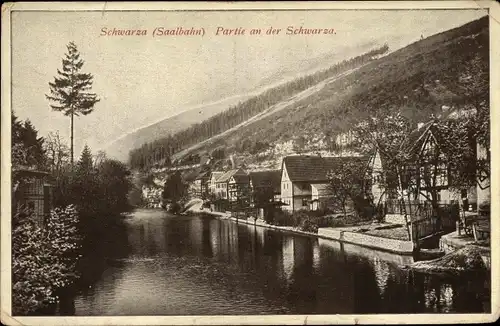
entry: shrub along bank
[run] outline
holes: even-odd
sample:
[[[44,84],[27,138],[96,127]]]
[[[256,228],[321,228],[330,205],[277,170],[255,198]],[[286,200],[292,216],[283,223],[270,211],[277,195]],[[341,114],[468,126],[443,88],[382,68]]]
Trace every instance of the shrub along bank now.
[[[274,212],[265,216],[265,221],[269,224],[277,226],[291,226],[306,232],[318,233],[318,228],[323,227],[337,227],[352,226],[366,223],[372,220],[371,219],[355,213],[346,215],[342,214],[331,214],[330,212],[322,210],[316,211],[312,211],[302,210],[294,212],[288,212],[280,210],[275,210]]]

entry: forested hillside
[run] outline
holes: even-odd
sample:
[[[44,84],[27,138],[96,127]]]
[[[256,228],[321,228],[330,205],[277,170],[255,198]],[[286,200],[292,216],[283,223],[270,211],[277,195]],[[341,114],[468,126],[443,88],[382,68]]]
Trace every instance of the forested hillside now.
[[[489,75],[489,45],[488,18],[484,18],[409,45],[361,68],[348,75],[329,84],[322,90],[284,110],[257,122],[220,141],[218,145],[223,145],[229,150],[232,146],[237,151],[246,139],[253,143],[264,140],[270,144],[278,141],[282,142],[303,136],[310,139],[323,134],[330,139],[352,128],[353,124],[379,111],[390,112],[401,111],[415,123],[427,119],[432,114],[439,114],[443,105],[450,107],[464,106],[472,102],[479,96],[487,96]]]
[[[272,88],[259,95],[246,100],[231,108],[189,128],[173,135],[168,136],[146,144],[139,148],[131,151],[129,162],[133,168],[143,168],[158,163],[162,164],[167,161],[172,154],[199,142],[221,133],[267,109],[271,106],[284,100],[314,85],[323,80],[367,63],[376,57],[387,52],[389,49],[386,44],[385,46],[372,50],[364,54],[348,60],[345,60],[327,69],[286,83]]]
[[[250,96],[246,94],[224,99],[219,101],[190,109],[160,121],[131,132],[119,138],[107,145],[103,148],[110,157],[123,161],[127,160],[132,149],[138,148],[144,144],[178,132],[200,121],[207,119],[216,114],[220,113]]]
[[[355,66],[361,67],[342,77],[334,80],[318,91],[295,101],[285,109],[259,119],[204,143],[201,147],[183,152],[187,157],[205,152],[211,153],[216,149],[223,149],[224,155],[235,154],[247,163],[256,159],[256,153],[269,152],[280,146],[292,143],[296,151],[309,151],[308,146],[322,144],[326,149],[335,147],[337,136],[351,129],[354,124],[376,113],[402,112],[415,123],[426,120],[433,114],[438,116],[443,108],[466,108],[480,98],[488,98],[489,63],[489,45],[488,18],[484,17],[460,27],[421,40],[374,61],[368,62],[373,55],[386,52],[386,47],[341,64],[319,74],[299,79],[274,89],[175,135],[144,146],[130,155],[132,167],[143,167],[228,129],[251,117],[273,104],[293,97],[294,92],[308,88],[328,76]]]

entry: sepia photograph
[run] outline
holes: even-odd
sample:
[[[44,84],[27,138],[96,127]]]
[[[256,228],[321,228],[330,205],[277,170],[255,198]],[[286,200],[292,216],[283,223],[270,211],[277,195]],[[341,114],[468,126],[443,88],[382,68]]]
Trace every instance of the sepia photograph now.
[[[498,3],[492,2],[406,3],[406,7],[389,1],[376,3],[348,2],[341,4],[185,3],[140,5],[132,3],[12,3],[2,5],[2,322],[9,325],[187,324],[388,323],[439,322],[443,316],[456,316],[449,321],[494,321],[498,316],[498,240],[498,225],[494,218],[499,176],[492,163],[499,153],[493,135],[498,67]]]

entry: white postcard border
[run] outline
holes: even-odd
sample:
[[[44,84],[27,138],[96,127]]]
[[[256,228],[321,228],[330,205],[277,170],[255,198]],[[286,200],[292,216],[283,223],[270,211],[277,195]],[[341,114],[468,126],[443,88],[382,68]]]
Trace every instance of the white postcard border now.
[[[499,244],[492,241],[491,262],[492,266],[491,297],[492,310],[490,314],[403,314],[339,315],[283,315],[261,316],[131,316],[109,317],[11,317],[11,272],[10,175],[10,131],[11,76],[10,21],[12,11],[103,11],[103,15],[109,11],[149,11],[160,10],[164,11],[235,10],[319,10],[418,9],[489,9],[490,25],[490,90],[491,124],[491,210],[496,213],[500,212],[500,164],[494,164],[500,161],[500,142],[493,141],[500,138],[499,106],[500,102],[500,18],[500,5],[493,1],[385,1],[345,2],[275,2],[271,3],[259,2],[247,2],[243,3],[225,2],[212,3],[204,2],[176,3],[154,2],[145,3],[131,2],[104,2],[46,3],[42,2],[6,3],[2,4],[2,25],[1,58],[2,68],[1,91],[1,134],[1,178],[2,182],[1,197],[1,319],[3,323],[10,325],[154,325],[176,324],[180,325],[209,324],[254,325],[277,324],[322,324],[345,323],[351,324],[366,323],[378,324],[435,323],[477,323],[492,322],[499,318],[500,312],[499,293],[500,287],[499,266],[500,268]],[[492,218],[492,239],[500,239],[500,221],[496,218]]]

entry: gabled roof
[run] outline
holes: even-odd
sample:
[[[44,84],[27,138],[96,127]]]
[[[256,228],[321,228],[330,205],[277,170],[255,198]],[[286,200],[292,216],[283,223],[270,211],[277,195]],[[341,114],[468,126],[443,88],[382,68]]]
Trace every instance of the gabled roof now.
[[[210,172],[208,171],[202,171],[196,176],[195,180],[201,180],[199,179],[209,178],[210,176]]]
[[[226,172],[217,179],[216,180],[217,183],[228,182],[232,176],[233,177],[235,175],[247,175],[243,170],[239,169],[233,169]]]
[[[249,176],[245,174],[245,175],[236,174],[231,177],[235,180],[236,183],[240,184],[245,183],[249,183]]]
[[[188,182],[192,182],[192,181],[196,180],[197,177],[199,172],[195,170],[189,171],[188,169],[188,171],[183,173],[182,176],[184,180],[184,181]]]
[[[35,176],[49,176],[51,172],[39,170],[34,168],[22,167],[12,167],[12,172],[14,172],[18,174],[30,175]]]
[[[435,129],[435,121],[431,120],[423,125],[419,128],[414,129],[408,136],[406,140],[402,145],[402,150],[410,155],[413,154],[421,148],[427,137],[426,136],[430,133],[434,133],[436,136]]]
[[[225,172],[219,171],[213,171],[212,173],[211,171],[210,178],[214,177],[216,182],[217,180],[217,179],[221,177]]]
[[[283,166],[286,166],[289,178],[292,182],[301,181],[324,181],[328,179],[327,175],[329,171],[333,170],[341,166],[347,162],[358,162],[362,164],[368,165],[369,157],[365,156],[326,157],[313,156],[288,156],[283,159]]]
[[[275,193],[279,193],[281,190],[281,170],[269,170],[265,171],[252,172],[249,174],[252,184],[253,188],[264,187],[272,187]]]
[[[326,183],[321,183],[319,184],[312,184],[311,186],[317,189],[318,191],[318,195],[323,195],[330,194],[331,192],[330,185]]]

